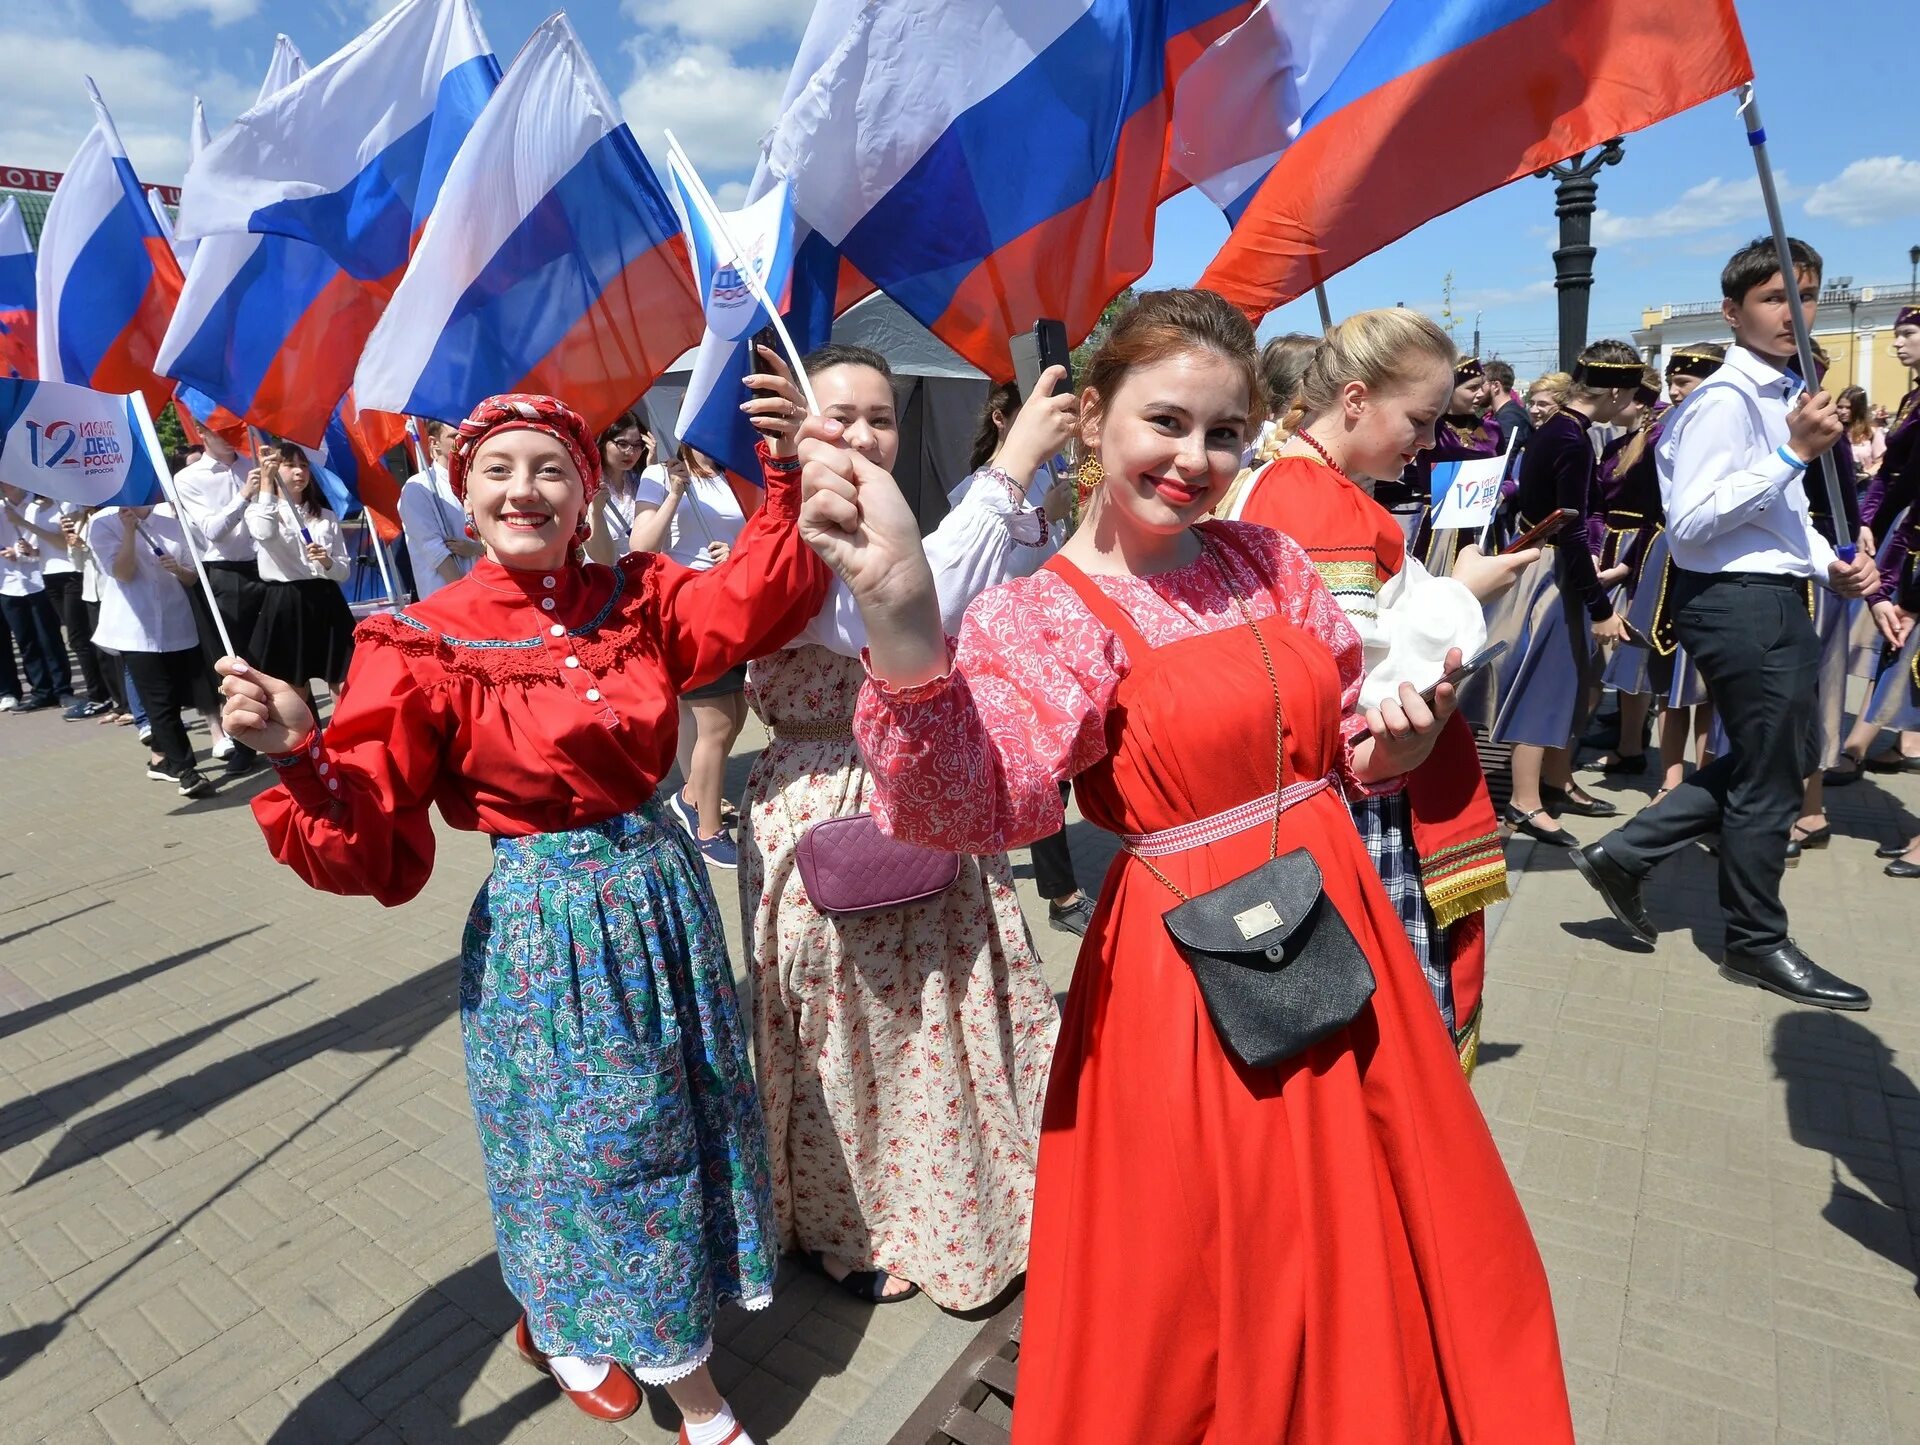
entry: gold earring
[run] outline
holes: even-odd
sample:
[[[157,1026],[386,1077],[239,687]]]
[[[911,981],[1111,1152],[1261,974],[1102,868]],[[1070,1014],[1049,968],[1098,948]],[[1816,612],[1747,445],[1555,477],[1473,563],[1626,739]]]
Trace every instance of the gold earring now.
[[[1076,490],[1083,503],[1100,484],[1104,477],[1104,471],[1097,456],[1089,452],[1080,463],[1076,476]]]

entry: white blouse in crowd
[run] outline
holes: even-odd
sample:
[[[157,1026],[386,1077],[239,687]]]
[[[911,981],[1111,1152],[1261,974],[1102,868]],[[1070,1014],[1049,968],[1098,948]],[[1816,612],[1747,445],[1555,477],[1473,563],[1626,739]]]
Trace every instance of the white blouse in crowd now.
[[[707,548],[718,542],[731,548],[745,523],[744,513],[724,475],[703,476],[694,473],[670,520],[664,555],[693,570],[706,570],[715,564]],[[641,474],[631,498],[609,496],[605,512],[611,534],[619,539],[619,551],[626,552],[638,507],[663,505],[668,499],[667,468],[658,464],[647,467]]]
[[[945,634],[957,636],[963,615],[976,596],[995,585],[1036,572],[1058,549],[1064,539],[1063,525],[1040,526],[1033,512],[1054,481],[1044,468],[1036,474],[1023,498],[1017,501],[999,474],[984,470],[973,473],[951,493],[953,508],[922,544],[934,577]],[[856,602],[844,581],[835,576],[822,609],[788,647],[816,644],[843,656],[858,657],[867,645],[867,633]]]
[[[85,509],[75,503],[34,496],[24,509],[27,520],[40,529],[58,535],[62,533],[61,523],[63,516],[82,517]],[[34,540],[40,549],[42,576],[81,572],[81,566],[71,555],[36,536]]]
[[[21,557],[0,557],[0,596],[23,597],[43,591],[42,568],[45,547],[33,555]],[[39,540],[22,531],[16,520],[14,508],[9,504],[0,506],[0,549],[14,550],[25,540],[39,547]],[[1,637],[0,645],[7,645]]]
[[[295,508],[288,500],[277,496],[255,500],[245,511],[246,526],[256,545],[261,578],[268,581],[288,582],[320,577],[343,583],[349,574],[348,559],[342,529],[329,510],[312,516]],[[323,568],[308,560],[305,549],[308,539],[327,548],[328,563]]]
[[[428,472],[415,474],[402,486],[397,507],[411,562],[417,594],[422,601],[449,582],[441,573],[441,566],[450,556],[456,564],[457,577],[465,577],[473,566],[473,558],[455,556],[449,549],[449,542],[466,537],[466,520],[463,506],[451,490],[444,465],[433,463]]]
[[[187,521],[205,544],[204,561],[250,562],[255,560],[254,544],[243,521],[248,502],[243,491],[253,463],[248,458],[238,457],[231,463],[220,462],[209,451],[174,475],[174,490]]]
[[[155,551],[162,552],[183,566],[192,566],[180,527],[170,508],[156,507],[144,517],[126,509],[110,508],[94,514],[87,529],[87,544],[98,560],[99,618],[92,639],[95,645],[116,652],[174,652],[198,647],[199,641],[186,587],[165,568]],[[112,576],[112,563],[129,528],[134,532],[135,573],[125,582]]]

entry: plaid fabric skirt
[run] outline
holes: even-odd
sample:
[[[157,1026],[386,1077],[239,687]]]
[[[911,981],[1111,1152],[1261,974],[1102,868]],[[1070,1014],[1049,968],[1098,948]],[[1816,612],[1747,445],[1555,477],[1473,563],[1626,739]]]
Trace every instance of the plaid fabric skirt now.
[[[768,1305],[779,1260],[763,1127],[722,929],[702,861],[656,800],[640,809],[588,827],[495,842],[493,873],[474,904],[463,946],[461,1005],[469,1088],[484,1157],[502,1275],[527,1314],[534,1343],[546,1353],[618,1359],[649,1384],[685,1377],[708,1358],[718,1302],[737,1298],[749,1309]]]
[[[1391,794],[1366,798],[1350,802],[1354,820],[1393,906],[1404,927],[1415,956],[1450,1035],[1456,1027],[1451,978],[1451,961],[1446,933],[1438,925],[1422,886],[1418,858],[1413,845],[1410,810],[1405,790]]]

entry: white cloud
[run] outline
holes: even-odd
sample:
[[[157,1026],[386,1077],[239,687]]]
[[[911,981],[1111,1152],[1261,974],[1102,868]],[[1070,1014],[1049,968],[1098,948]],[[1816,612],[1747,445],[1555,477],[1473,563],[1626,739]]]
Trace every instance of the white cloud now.
[[[195,12],[205,12],[208,22],[216,26],[223,26],[256,14],[260,0],[125,0],[128,9],[137,18],[150,21],[162,21],[178,19]]]
[[[1765,217],[1757,179],[1730,181],[1715,176],[1685,190],[1673,205],[1644,216],[1621,216],[1599,208],[1593,217],[1593,242],[1600,246],[1636,241],[1663,239],[1736,225],[1764,229]],[[1784,173],[1775,173],[1782,199],[1792,199],[1797,195],[1788,184]]]
[[[82,77],[91,75],[98,85],[137,172],[149,183],[178,184],[185,169],[192,98],[200,94],[215,117],[236,115],[251,103],[259,85],[220,71],[197,71],[176,55],[147,47],[101,43],[74,33],[25,32],[0,27],[0,54],[33,58],[8,70],[5,104],[0,106],[0,158],[10,164],[64,170],[93,122]]]
[[[642,28],[652,31],[678,30],[685,37],[736,45],[744,41],[797,37],[803,32],[815,0],[623,0],[622,12]]]
[[[744,206],[748,192],[748,182],[735,180],[726,182],[713,188],[714,198],[721,208],[730,211]]]
[[[1920,161],[1894,156],[1863,158],[1847,165],[1838,176],[1815,187],[1805,202],[1807,214],[1851,226],[1864,226],[1909,219],[1920,213]]]
[[[634,62],[634,75],[620,97],[620,105],[637,140],[656,162],[664,153],[663,131],[669,126],[705,179],[750,172],[757,162],[760,139],[771,128],[786,79],[786,67],[742,65],[724,48],[716,44],[667,42],[656,36],[629,41],[627,48]]]

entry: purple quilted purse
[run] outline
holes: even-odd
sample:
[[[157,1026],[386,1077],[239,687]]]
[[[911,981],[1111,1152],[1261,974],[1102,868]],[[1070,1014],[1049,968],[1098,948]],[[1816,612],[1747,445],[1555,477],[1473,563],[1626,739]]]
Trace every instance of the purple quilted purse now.
[[[857,916],[907,906],[936,896],[952,885],[959,874],[960,855],[901,842],[883,834],[868,811],[811,825],[800,839],[796,851],[796,862],[806,894],[816,910],[831,916]]]

